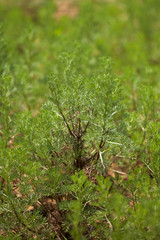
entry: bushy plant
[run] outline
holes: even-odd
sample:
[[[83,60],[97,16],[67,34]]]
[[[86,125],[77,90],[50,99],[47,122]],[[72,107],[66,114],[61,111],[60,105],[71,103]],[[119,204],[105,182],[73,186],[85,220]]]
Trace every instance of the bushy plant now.
[[[91,0],[79,1],[18,1],[0,1],[0,20],[2,24],[0,31],[0,231],[1,239],[40,239],[44,240],[53,239],[63,240],[128,239],[159,239],[159,173],[160,169],[159,160],[159,117],[159,50],[159,0],[149,1],[128,1],[124,0],[116,1]]]

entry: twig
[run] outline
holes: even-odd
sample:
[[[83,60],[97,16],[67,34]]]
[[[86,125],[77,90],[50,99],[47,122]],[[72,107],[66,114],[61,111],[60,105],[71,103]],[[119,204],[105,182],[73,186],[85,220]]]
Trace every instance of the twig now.
[[[104,166],[102,155],[101,151],[99,151],[99,154],[102,165],[105,170],[105,164]]]
[[[59,154],[55,151],[54,152],[58,158],[60,158]]]
[[[71,113],[69,113],[72,126],[74,133],[75,131],[74,124],[73,123],[73,119]]]
[[[71,136],[75,138],[77,137],[71,130],[64,115],[60,107],[59,106],[58,104],[58,108],[60,112],[61,116],[62,116],[65,123]]]
[[[82,133],[85,134],[88,127],[89,127],[90,121],[88,121]]]
[[[105,216],[105,217],[111,229],[112,232],[113,230],[113,225],[112,224],[106,215]]]
[[[105,144],[105,142],[102,138],[101,141],[99,145],[99,148],[103,148]]]
[[[80,138],[82,136],[81,133],[81,121],[79,117],[78,120],[78,137]]]
[[[150,165],[148,165],[144,162],[143,162],[150,171],[154,174],[153,170],[148,166]]]
[[[125,173],[117,170],[111,169],[110,169],[110,170],[118,173],[124,175],[128,175]]]

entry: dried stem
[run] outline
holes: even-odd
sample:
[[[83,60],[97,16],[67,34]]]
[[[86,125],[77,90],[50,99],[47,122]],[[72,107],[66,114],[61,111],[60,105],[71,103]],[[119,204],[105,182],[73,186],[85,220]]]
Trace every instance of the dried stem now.
[[[89,127],[90,121],[88,121],[82,133],[85,134],[88,127]]]
[[[67,127],[69,132],[72,137],[76,138],[76,136],[72,131],[69,126],[67,121],[60,107],[59,106],[58,104],[58,108],[63,119]]]

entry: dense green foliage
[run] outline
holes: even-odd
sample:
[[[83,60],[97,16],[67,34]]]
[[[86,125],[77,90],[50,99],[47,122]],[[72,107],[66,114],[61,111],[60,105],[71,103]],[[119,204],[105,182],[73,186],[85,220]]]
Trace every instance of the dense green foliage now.
[[[51,239],[66,240],[115,240],[120,239],[133,240],[137,239],[152,240],[160,239],[160,89],[160,53],[159,49],[160,41],[160,0],[72,0],[64,1],[38,0],[6,1],[0,0],[0,162],[0,239],[14,239],[19,240],[32,239],[47,240]]]

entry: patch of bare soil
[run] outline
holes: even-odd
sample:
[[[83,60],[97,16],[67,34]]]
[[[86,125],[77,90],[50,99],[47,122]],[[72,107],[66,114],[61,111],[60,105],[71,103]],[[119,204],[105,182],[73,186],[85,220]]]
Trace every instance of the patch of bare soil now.
[[[54,13],[54,18],[58,19],[57,20],[61,18],[63,16],[67,16],[71,18],[75,18],[77,16],[79,11],[78,12],[78,7],[71,1],[57,1],[56,6],[57,4],[57,10],[55,14]]]

